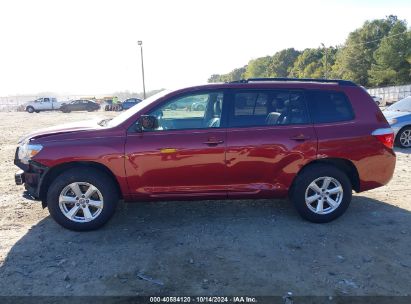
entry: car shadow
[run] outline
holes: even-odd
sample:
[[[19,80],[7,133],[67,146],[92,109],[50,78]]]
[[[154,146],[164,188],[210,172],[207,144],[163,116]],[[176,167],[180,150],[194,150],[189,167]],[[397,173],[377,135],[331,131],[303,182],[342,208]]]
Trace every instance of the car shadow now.
[[[403,148],[395,147],[394,150],[397,153],[411,154],[411,148]]]
[[[313,224],[301,219],[287,201],[279,200],[168,202],[121,204],[112,220],[100,230],[86,233],[73,232],[59,227],[49,216],[35,225],[12,247],[0,269],[0,295],[210,295],[283,295],[290,291],[297,295],[402,295],[411,293],[411,250],[411,213],[407,210],[360,195],[355,195],[350,207],[344,216],[328,224]]]

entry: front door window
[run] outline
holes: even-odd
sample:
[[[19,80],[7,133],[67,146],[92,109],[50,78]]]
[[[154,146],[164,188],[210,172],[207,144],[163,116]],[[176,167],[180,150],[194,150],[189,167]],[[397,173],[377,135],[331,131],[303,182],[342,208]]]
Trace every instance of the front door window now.
[[[154,131],[167,130],[200,129],[215,128],[220,128],[223,97],[223,93],[219,92],[213,92],[211,93],[207,93],[195,94],[177,98],[168,102],[150,113],[158,118],[158,128]]]

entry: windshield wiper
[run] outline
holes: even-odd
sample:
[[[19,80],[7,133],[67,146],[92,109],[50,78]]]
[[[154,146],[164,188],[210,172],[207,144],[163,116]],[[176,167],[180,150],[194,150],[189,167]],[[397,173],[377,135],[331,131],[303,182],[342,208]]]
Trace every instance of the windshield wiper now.
[[[97,123],[99,124],[97,125],[104,126],[102,127],[107,126],[108,121],[112,120],[110,119],[112,118],[108,119],[104,119]]]

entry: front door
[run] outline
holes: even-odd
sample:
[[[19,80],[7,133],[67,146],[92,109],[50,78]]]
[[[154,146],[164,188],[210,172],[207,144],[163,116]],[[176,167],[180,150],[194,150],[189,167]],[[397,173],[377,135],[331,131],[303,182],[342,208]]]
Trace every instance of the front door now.
[[[225,162],[226,128],[224,129],[222,107],[224,93],[219,91],[197,93],[180,96],[164,102],[153,110],[145,114],[157,116],[158,120],[158,127],[153,130],[144,130],[140,132],[133,131],[128,133],[125,150],[126,158],[125,166],[129,188],[132,194],[137,198],[193,198],[198,197],[217,198],[226,197],[226,171]],[[204,101],[207,107],[192,109],[192,104]]]
[[[255,90],[251,91],[238,91],[229,95],[230,105],[228,121],[226,163],[227,161],[228,196],[232,198],[241,197],[282,197],[287,194],[288,188],[301,167],[310,161],[315,159],[317,150],[317,139],[315,131],[309,119],[303,92],[290,90]]]
[[[52,109],[52,106],[49,98],[43,98],[39,104],[40,105],[36,108],[39,110],[48,110]]]

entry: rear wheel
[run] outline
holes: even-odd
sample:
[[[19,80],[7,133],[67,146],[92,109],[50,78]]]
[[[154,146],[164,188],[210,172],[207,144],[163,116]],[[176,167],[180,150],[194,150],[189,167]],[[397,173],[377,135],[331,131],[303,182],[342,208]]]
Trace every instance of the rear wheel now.
[[[204,111],[205,109],[204,105],[197,105],[196,110],[197,111]]]
[[[401,129],[396,138],[396,145],[403,148],[410,148],[411,146],[411,127],[406,127],[402,129]]]
[[[346,210],[351,202],[352,194],[352,188],[350,180],[344,172],[332,166],[328,165],[319,164],[308,167],[298,175],[294,184],[291,194],[291,198],[300,216],[309,221],[317,223],[323,223],[332,221],[342,215]]]
[[[83,170],[76,168],[64,172],[56,178],[49,188],[47,196],[47,203],[50,214],[56,222],[68,229],[78,231],[85,231],[97,229],[105,224],[111,217],[114,213],[119,197],[118,192],[111,178],[104,173],[97,170]]]
[[[35,112],[34,108],[31,106],[30,106],[26,108],[26,110],[28,113],[32,113]]]

